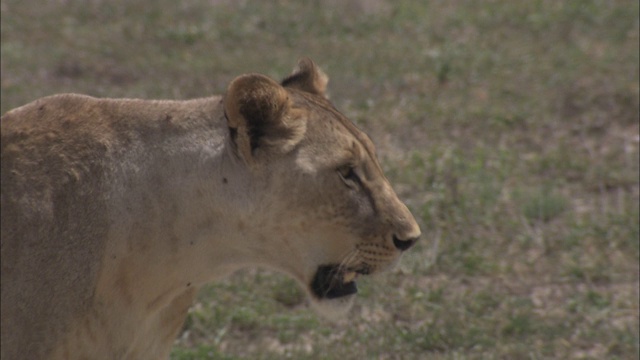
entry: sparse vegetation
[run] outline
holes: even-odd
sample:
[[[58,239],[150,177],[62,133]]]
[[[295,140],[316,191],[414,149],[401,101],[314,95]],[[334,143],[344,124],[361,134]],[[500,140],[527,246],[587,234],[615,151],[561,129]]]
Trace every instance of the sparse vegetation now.
[[[203,290],[175,344],[171,359],[421,359],[637,359],[639,355],[639,106],[639,3],[635,1],[444,1],[440,2],[336,0],[259,2],[255,1],[65,1],[1,0],[1,113],[47,94],[76,92],[105,97],[188,98],[223,93],[228,82],[239,73],[260,72],[279,79],[288,73],[299,56],[310,55],[330,76],[329,91],[335,105],[372,136],[390,180],[421,222],[424,237],[393,272],[361,281],[359,299],[348,319],[333,325],[309,311],[303,294],[289,278],[262,270],[248,269]]]

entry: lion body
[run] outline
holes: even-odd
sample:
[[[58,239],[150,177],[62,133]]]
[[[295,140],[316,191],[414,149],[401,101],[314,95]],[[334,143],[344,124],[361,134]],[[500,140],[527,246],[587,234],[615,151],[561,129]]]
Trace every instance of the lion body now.
[[[153,101],[122,99],[100,99],[79,95],[59,95],[43,98],[13,110],[2,117],[1,247],[2,265],[2,359],[85,359],[113,359],[166,358],[200,286],[246,266],[265,266],[287,273],[307,288],[320,265],[343,262],[356,251],[361,258],[350,267],[364,274],[384,269],[399,257],[397,238],[415,239],[420,231],[406,208],[399,201],[380,172],[367,139],[343,120],[325,119],[339,116],[313,97],[324,90],[320,71],[309,62],[289,89],[258,75],[246,75],[233,82],[225,96],[185,101]],[[334,168],[355,152],[362,163],[363,191],[356,192],[351,188],[331,190],[342,185]],[[320,296],[313,302],[345,309],[348,297],[334,289],[340,298],[327,300]],[[346,194],[354,200],[340,200]]]

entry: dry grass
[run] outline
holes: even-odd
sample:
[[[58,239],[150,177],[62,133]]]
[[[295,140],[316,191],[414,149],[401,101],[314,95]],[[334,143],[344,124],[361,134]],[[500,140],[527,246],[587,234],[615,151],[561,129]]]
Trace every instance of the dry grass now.
[[[49,1],[1,0],[2,112],[44,95],[61,92],[77,92],[110,97],[183,98],[220,94],[233,76],[254,70],[278,78],[287,74],[299,55],[312,56],[330,76],[330,93],[336,105],[374,138],[390,180],[420,219],[425,237],[394,272],[363,282],[357,305],[348,320],[332,325],[310,312],[300,291],[285,277],[250,268],[202,292],[173,351],[173,359],[227,358],[392,359],[543,359],[638,359],[639,201],[639,48],[638,1],[456,1],[436,2],[364,0],[299,2],[215,1]]]

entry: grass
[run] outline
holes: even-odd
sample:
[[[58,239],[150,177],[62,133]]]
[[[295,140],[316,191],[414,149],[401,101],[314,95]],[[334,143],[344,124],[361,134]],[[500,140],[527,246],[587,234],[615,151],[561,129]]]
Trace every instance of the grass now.
[[[357,304],[347,320],[333,325],[311,313],[300,290],[287,277],[251,268],[202,290],[175,345],[171,359],[359,359],[363,358],[394,359],[635,359],[639,354],[638,310],[639,252],[639,6],[637,1],[449,1],[445,2],[330,0],[310,2],[154,1],[33,1],[1,0],[1,113],[41,96],[62,92],[79,92],[97,96],[156,98],[190,98],[222,93],[234,75],[256,71],[278,78],[288,74],[299,55],[310,55],[330,75],[329,92],[336,106],[372,136],[389,179],[420,221],[425,236],[393,272],[363,281]]]

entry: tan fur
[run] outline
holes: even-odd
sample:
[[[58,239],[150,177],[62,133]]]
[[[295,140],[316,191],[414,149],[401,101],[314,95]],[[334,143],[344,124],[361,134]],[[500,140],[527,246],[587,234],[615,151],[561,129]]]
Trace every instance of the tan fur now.
[[[265,266],[291,275],[307,290],[318,267],[330,263],[377,272],[391,266],[401,255],[392,238],[413,241],[421,233],[413,217],[398,199],[379,167],[371,141],[345,118],[323,96],[327,78],[309,59],[302,59],[298,70],[283,82],[284,87],[263,75],[245,74],[232,82],[225,96],[185,101],[154,101],[95,98],[71,94],[46,97],[6,113],[1,120],[1,247],[2,277],[1,281],[2,359],[115,359],[166,358],[199,287],[245,266]],[[328,300],[310,296],[314,306],[327,315],[346,311],[353,296]],[[347,179],[343,172],[353,167],[360,180]]]

